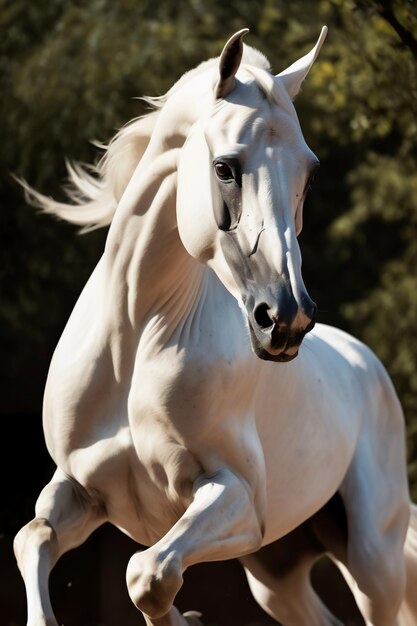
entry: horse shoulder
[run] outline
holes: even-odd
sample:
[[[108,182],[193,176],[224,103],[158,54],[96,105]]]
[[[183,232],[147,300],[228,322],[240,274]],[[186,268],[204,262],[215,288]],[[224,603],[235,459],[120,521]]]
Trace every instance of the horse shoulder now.
[[[379,455],[383,449],[380,444],[391,432],[394,440],[403,436],[401,411],[391,382],[379,360],[367,346],[345,333],[327,326],[318,325],[305,339],[297,359],[284,365],[268,364],[258,392],[257,409],[257,429],[262,443],[266,466],[268,501],[268,512],[266,542],[288,532],[325,503],[329,493],[334,493],[342,483],[357,453],[359,441],[367,440]],[[286,511],[284,527],[281,512],[284,506]]]
[[[361,413],[363,427],[373,428],[372,416],[378,416],[378,427],[398,430],[403,423],[404,417],[394,385],[384,365],[371,348],[344,331],[330,326],[318,325],[313,332],[326,343],[335,350],[335,355],[340,369],[333,369],[333,379],[339,378],[343,385],[349,372],[356,385],[356,390],[359,394],[359,401],[365,410]],[[388,423],[384,418],[389,414]]]

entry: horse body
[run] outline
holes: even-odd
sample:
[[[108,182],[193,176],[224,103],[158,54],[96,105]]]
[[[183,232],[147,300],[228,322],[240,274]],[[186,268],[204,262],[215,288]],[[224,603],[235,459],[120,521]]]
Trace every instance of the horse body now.
[[[172,605],[186,567],[200,561],[242,557],[256,598],[272,616],[287,624],[336,624],[309,586],[310,553],[295,558],[290,578],[274,575],[257,554],[262,545],[272,555],[277,541],[307,521],[339,491],[346,511],[350,542],[331,546],[336,557],[358,581],[357,597],[371,625],[393,626],[406,587],[403,549],[410,508],[405,470],[403,417],[394,390],[381,364],[365,346],[338,330],[314,324],[315,306],[307,294],[301,275],[301,258],[296,237],[301,228],[305,188],[316,160],[304,141],[290,100],[314,60],[322,41],[277,84],[265,69],[265,60],[249,52],[259,66],[244,66],[236,82],[242,49],[240,32],[226,46],[220,61],[220,79],[213,85],[213,62],[180,80],[157,115],[153,114],[148,136],[141,141],[141,157],[113,216],[104,254],[81,295],[53,356],[45,392],[44,427],[47,447],[59,469],[38,500],[35,519],[16,536],[16,553],[28,590],[28,625],[56,624],[45,583],[51,567],[64,551],[81,543],[98,526],[108,520],[149,549],[132,557],[127,574],[129,593],[150,626],[182,626],[195,623],[195,617],[181,617]],[[211,159],[217,176],[199,176]],[[390,609],[383,594],[390,592]],[[217,103],[209,96],[215,88]]]
[[[148,237],[146,244],[151,259],[155,259],[154,245],[163,250],[162,258],[144,269],[136,268],[132,295],[126,281],[125,259],[131,259],[140,239],[130,219],[116,253],[110,261],[107,250],[74,310],[52,360],[45,393],[44,425],[48,450],[58,466],[92,494],[99,494],[110,520],[129,532],[139,543],[150,545],[163,536],[189,505],[191,486],[199,472],[210,473],[223,465],[229,465],[261,493],[257,496],[269,542],[287,533],[318,509],[339,486],[351,459],[360,427],[358,408],[364,404],[363,392],[348,382],[352,375],[352,363],[345,358],[348,339],[340,340],[341,350],[330,349],[322,339],[309,336],[299,357],[285,369],[272,367],[256,358],[248,346],[248,330],[240,307],[210,269],[199,267],[185,252],[166,215],[175,215],[170,191],[154,216],[147,213],[145,221],[157,221],[150,227],[156,241]],[[133,310],[147,311],[145,318],[135,316],[135,325],[129,322],[129,303]],[[308,347],[312,340],[329,353],[323,359]],[[86,317],[93,309],[100,323],[86,326]],[[307,471],[322,489],[311,489],[304,477]],[[131,511],[126,523],[119,518],[118,510]],[[215,311],[221,311],[225,321],[219,325]],[[123,483],[127,485],[122,508],[120,504]],[[347,409],[349,397],[358,398],[358,402]],[[285,502],[293,492],[304,496]],[[137,273],[143,273],[144,285],[138,280]],[[138,527],[138,508],[141,532],[130,530]],[[331,464],[334,473],[322,472]],[[159,530],[146,531],[158,522]],[[331,377],[334,371],[340,372],[335,382]],[[120,478],[131,475],[135,482]],[[140,223],[140,234],[148,228]],[[166,221],[166,238],[161,221]],[[265,466],[270,484],[266,484]],[[295,476],[293,466],[300,468]]]

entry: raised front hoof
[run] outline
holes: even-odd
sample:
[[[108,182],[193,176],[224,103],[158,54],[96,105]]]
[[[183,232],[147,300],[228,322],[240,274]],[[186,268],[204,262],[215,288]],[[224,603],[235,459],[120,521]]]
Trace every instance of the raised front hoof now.
[[[179,560],[173,552],[167,555],[155,554],[152,548],[142,552],[134,554],[129,561],[126,578],[129,594],[133,602],[140,611],[152,619],[157,619],[167,614],[172,607],[175,597],[183,583],[182,573]]]
[[[203,626],[203,624],[199,618],[201,617],[201,613],[194,611],[189,611],[185,613],[184,612],[183,616],[186,620],[188,626]]]

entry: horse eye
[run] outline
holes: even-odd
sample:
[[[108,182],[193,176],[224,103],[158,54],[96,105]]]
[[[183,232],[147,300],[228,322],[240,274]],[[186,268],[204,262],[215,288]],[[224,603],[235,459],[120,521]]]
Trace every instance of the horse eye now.
[[[223,162],[217,162],[214,166],[216,174],[220,180],[224,181],[228,181],[234,179],[233,173],[229,165]]]

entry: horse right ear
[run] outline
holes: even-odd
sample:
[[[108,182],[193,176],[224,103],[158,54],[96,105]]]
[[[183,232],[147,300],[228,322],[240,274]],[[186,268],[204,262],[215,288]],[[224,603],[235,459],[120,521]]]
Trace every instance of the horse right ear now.
[[[315,46],[310,51],[310,52],[295,62],[289,67],[276,76],[285,87],[292,100],[298,93],[304,80],[316,59],[319,53],[326,36],[328,30],[326,26],[323,26],[319,37]]]
[[[235,84],[235,75],[240,65],[243,52],[243,38],[250,30],[246,28],[237,32],[229,39],[224,47],[220,57],[219,66],[219,78],[215,86],[215,96],[217,99],[224,98],[227,94],[231,92]]]

